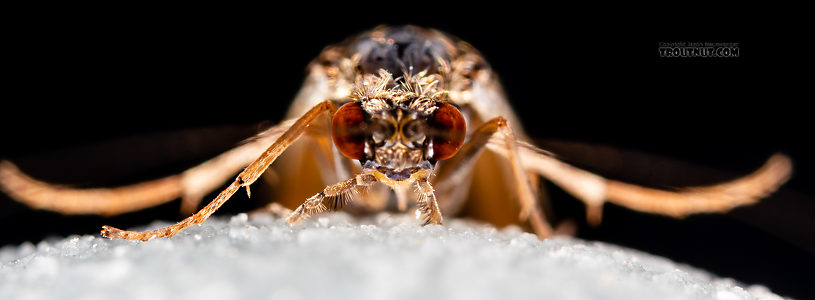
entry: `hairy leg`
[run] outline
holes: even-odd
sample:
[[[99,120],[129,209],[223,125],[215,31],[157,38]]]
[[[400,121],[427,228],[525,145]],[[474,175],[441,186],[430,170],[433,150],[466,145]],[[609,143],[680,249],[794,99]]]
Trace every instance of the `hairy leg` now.
[[[353,178],[328,186],[321,192],[309,198],[289,215],[287,219],[288,223],[293,224],[297,223],[313,214],[325,211],[327,208],[323,201],[329,199],[329,207],[333,210],[340,208],[355,197],[358,192],[358,187],[366,187],[377,182],[376,176],[368,174],[359,174]]]
[[[211,202],[198,212],[182,221],[167,227],[155,230],[144,232],[127,231],[108,226],[103,226],[102,235],[106,237],[146,241],[158,237],[171,237],[190,226],[194,224],[199,224],[205,220],[221,206],[241,187],[246,187],[249,194],[249,186],[257,180],[260,176],[279,155],[290,145],[302,135],[306,127],[318,116],[322,113],[328,111],[332,117],[337,108],[333,102],[327,100],[314,107],[299,119],[269,147],[264,153],[241,172],[234,181]]]
[[[523,158],[519,156],[515,136],[509,124],[505,119],[500,117],[489,120],[474,131],[467,143],[462,146],[457,154],[446,163],[453,167],[444,172],[439,173],[437,186],[445,186],[460,181],[472,167],[479,154],[492,139],[502,140],[501,149],[509,161],[514,175],[517,192],[522,209],[520,219],[524,221],[528,220],[536,234],[542,238],[549,237],[553,230],[546,220],[535,196],[534,190],[529,180],[527,172],[522,162]]]
[[[433,225],[442,224],[443,218],[436,199],[433,188],[427,180],[417,181],[417,187],[419,194],[417,213],[417,217],[421,218],[423,222],[423,225]]]

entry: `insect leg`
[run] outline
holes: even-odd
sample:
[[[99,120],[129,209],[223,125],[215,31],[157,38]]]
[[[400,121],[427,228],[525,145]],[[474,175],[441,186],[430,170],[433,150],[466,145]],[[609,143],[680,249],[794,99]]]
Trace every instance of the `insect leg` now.
[[[423,221],[423,225],[436,225],[442,223],[443,218],[436,199],[433,188],[427,180],[417,181],[417,184],[419,195],[417,211],[417,216],[421,217]]]
[[[587,218],[590,224],[599,224],[602,218],[602,206],[606,201],[635,210],[679,218],[695,213],[704,213],[725,212],[735,207],[754,203],[778,189],[790,177],[793,165],[787,156],[780,154],[772,155],[762,167],[750,174],[727,182],[707,186],[686,188],[676,191],[669,191],[645,187],[608,179],[562,162],[546,152],[526,143],[520,143],[519,152],[525,163],[527,169],[534,170],[585,203],[587,207]],[[502,155],[508,155],[502,140],[491,139],[488,148]]]
[[[182,213],[189,215],[195,211],[203,196],[222,185],[233,174],[250,163],[271,143],[279,137],[294,121],[286,121],[263,132],[242,145],[238,146],[180,174],[130,185],[111,188],[87,188],[83,189],[66,187],[37,180],[27,175],[9,161],[0,161],[0,189],[14,199],[33,208],[53,211],[64,214],[96,214],[110,216],[139,210],[162,204],[182,197]]]
[[[284,217],[290,215],[293,209],[302,204],[304,197],[301,192],[314,188],[315,183],[320,191],[328,185],[353,176],[351,162],[339,153],[333,145],[329,126],[330,122],[323,122],[315,120],[306,130],[303,136],[294,144],[288,148],[281,160],[276,163],[275,170],[281,172],[287,176],[276,178],[272,183],[276,186],[282,186],[287,188],[276,190],[274,197],[275,201],[251,213],[271,213],[277,216]],[[313,167],[309,165],[304,166],[303,162],[314,163]],[[265,176],[269,175],[270,170],[267,170]],[[280,208],[286,208],[287,212]]]
[[[182,173],[182,181],[184,188],[182,199],[181,211],[182,215],[190,215],[196,211],[204,196],[223,185],[234,174],[251,163],[262,154],[268,145],[273,143],[280,138],[282,134],[288,130],[296,120],[287,120],[249,139],[245,143]]]
[[[115,188],[76,189],[43,182],[30,177],[9,161],[1,161],[0,166],[0,189],[13,199],[35,209],[49,210],[65,214],[97,214],[110,216],[151,207],[177,199],[182,194],[181,175],[174,175],[146,182]]]
[[[543,239],[551,235],[552,229],[543,214],[528,178],[517,149],[515,136],[508,122],[503,117],[497,117],[486,122],[472,133],[470,139],[462,147],[456,155],[445,163],[456,167],[450,168],[448,172],[440,173],[438,177],[444,178],[438,185],[443,185],[463,179],[471,168],[479,154],[491,140],[498,139],[502,141],[501,147],[503,152],[509,160],[515,179],[522,211],[520,216],[521,220],[529,220],[535,233]]]
[[[167,227],[145,232],[126,231],[109,226],[103,226],[102,235],[106,237],[146,241],[158,237],[172,237],[180,231],[194,224],[199,224],[205,220],[221,206],[241,187],[248,187],[257,180],[260,176],[282,152],[302,135],[306,127],[318,116],[322,113],[327,111],[333,116],[337,106],[332,102],[327,100],[314,107],[301,117],[267,149],[264,153],[241,172],[234,181],[211,202],[195,214],[173,225]]]
[[[377,181],[375,175],[365,174],[359,174],[353,178],[328,186],[321,192],[309,198],[289,215],[286,221],[291,224],[295,224],[301,220],[306,218],[312,214],[321,212],[327,209],[323,203],[326,198],[331,200],[330,205],[332,209],[336,209],[344,205],[346,201],[350,200],[359,187],[369,186]]]

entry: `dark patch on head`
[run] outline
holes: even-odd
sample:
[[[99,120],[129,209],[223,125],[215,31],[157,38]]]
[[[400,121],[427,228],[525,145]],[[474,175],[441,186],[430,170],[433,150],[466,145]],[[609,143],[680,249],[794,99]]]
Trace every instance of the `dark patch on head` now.
[[[396,181],[400,181],[407,180],[413,174],[412,170],[408,169],[407,169],[400,171],[396,171],[391,169],[387,169],[384,173],[389,179]]]
[[[360,67],[366,73],[376,73],[383,69],[398,76],[408,71],[418,72],[438,68],[437,58],[449,60],[449,55],[442,42],[430,37],[428,32],[413,26],[403,26],[385,29],[384,40],[379,40],[368,37],[360,40],[351,46],[352,51],[361,54]]]

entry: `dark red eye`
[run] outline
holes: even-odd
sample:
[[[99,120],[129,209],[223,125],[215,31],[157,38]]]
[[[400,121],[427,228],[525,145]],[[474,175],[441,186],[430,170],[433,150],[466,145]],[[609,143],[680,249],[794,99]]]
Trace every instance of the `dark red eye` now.
[[[364,158],[364,145],[366,137],[365,131],[363,127],[365,123],[364,118],[363,110],[358,102],[352,102],[344,105],[337,110],[332,120],[332,135],[334,143],[339,151],[345,156],[349,158],[358,160]]]
[[[462,145],[466,134],[466,124],[464,118],[457,108],[451,104],[443,103],[437,110],[431,121],[431,125],[433,128],[433,158],[437,160],[445,160],[455,155]]]

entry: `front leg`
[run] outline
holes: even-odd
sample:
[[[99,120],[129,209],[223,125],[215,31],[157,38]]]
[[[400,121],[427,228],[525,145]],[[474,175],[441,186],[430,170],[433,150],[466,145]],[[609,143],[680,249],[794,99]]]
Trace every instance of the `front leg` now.
[[[337,108],[331,101],[327,100],[314,107],[299,119],[284,133],[259,157],[239,174],[236,179],[211,202],[195,214],[171,226],[150,231],[140,232],[123,230],[110,226],[103,226],[101,233],[104,237],[146,241],[159,237],[171,237],[183,230],[195,224],[200,224],[210,216],[228,200],[236,192],[243,186],[249,194],[249,186],[256,181],[275,159],[302,135],[306,127],[322,113],[327,111],[332,117]]]
[[[515,188],[522,211],[519,217],[520,221],[528,221],[535,233],[541,238],[547,238],[552,235],[553,229],[547,221],[537,200],[535,190],[530,182],[526,171],[521,157],[518,153],[518,145],[513,131],[507,120],[501,117],[497,117],[484,123],[471,134],[469,141],[465,143],[456,155],[446,163],[452,167],[442,171],[438,175],[438,183],[442,191],[450,189],[448,187],[464,179],[467,172],[471,171],[472,167],[482,150],[493,140],[499,140],[501,151],[507,159],[512,169],[515,181]]]
[[[313,214],[321,212],[327,209],[324,203],[324,199],[329,199],[331,208],[335,210],[345,205],[348,201],[352,200],[358,191],[357,188],[369,186],[377,181],[376,176],[369,174],[359,174],[354,178],[343,181],[339,183],[328,186],[321,192],[313,196],[308,199],[290,214],[286,221],[292,225]]]
[[[443,218],[437,202],[433,188],[428,181],[422,180],[417,182],[417,187],[419,195],[417,213],[417,218],[421,217],[423,221],[423,225],[435,225],[442,224]]]

